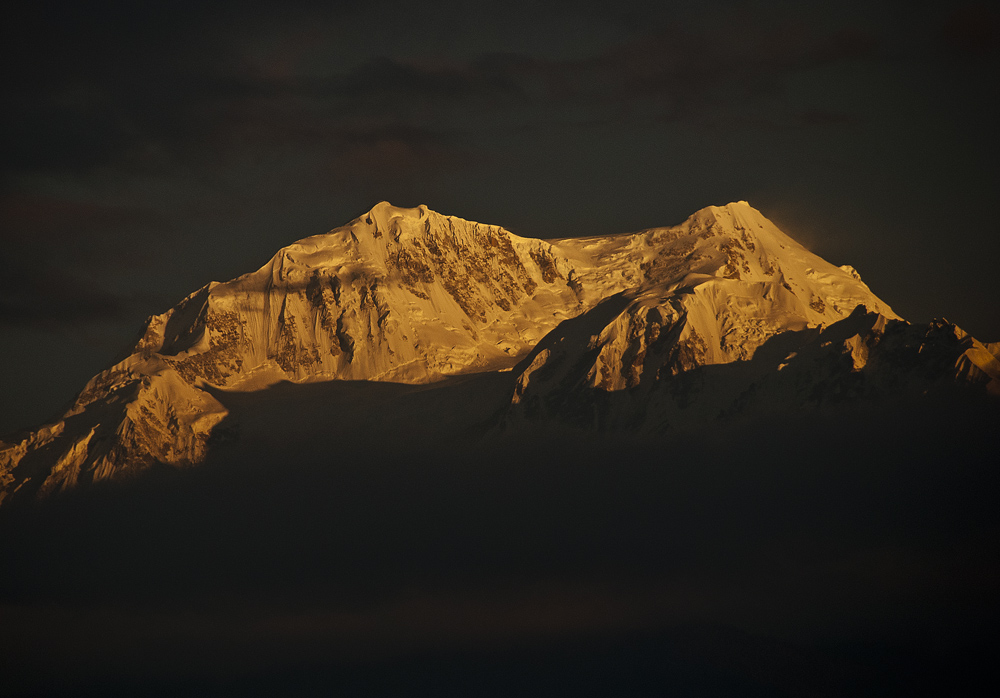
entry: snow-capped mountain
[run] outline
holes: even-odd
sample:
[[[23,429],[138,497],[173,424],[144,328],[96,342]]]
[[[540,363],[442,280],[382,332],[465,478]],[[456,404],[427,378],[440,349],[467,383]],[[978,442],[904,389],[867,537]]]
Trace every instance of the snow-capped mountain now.
[[[906,391],[922,392],[935,383],[971,382],[983,384],[992,394],[1000,394],[1000,368],[995,345],[989,348],[945,320],[918,327],[904,321],[870,291],[853,268],[833,266],[796,243],[745,202],[701,210],[680,226],[588,242],[592,247],[607,250],[616,244],[642,261],[641,281],[552,331],[515,370],[516,379],[508,421],[554,417],[585,427],[642,428],[653,430],[697,424],[747,410],[792,409],[845,398],[899,395]]]
[[[6,491],[26,487],[43,492],[137,471],[158,462],[184,466],[204,459],[208,437],[227,412],[203,387],[207,385],[246,391],[258,389],[282,380],[303,381],[339,379],[426,382],[453,373],[509,367],[561,321],[586,309],[602,297],[575,280],[572,270],[549,243],[517,237],[502,229],[437,214],[424,207],[404,209],[381,203],[359,218],[324,235],[305,238],[281,250],[259,270],[225,283],[209,283],[163,314],[151,317],[128,357],[91,379],[62,420],[38,430],[0,451],[0,485]]]
[[[158,463],[184,467],[204,460],[227,412],[216,391],[254,392],[283,381],[298,383],[340,380],[427,384],[453,374],[509,371],[510,389],[496,411],[506,428],[528,420],[551,418],[588,427],[663,429],[764,404],[793,407],[843,394],[878,392],[878,386],[929,380],[979,383],[1000,394],[1000,366],[994,346],[983,345],[945,322],[919,329],[904,322],[863,283],[853,268],[832,266],[792,240],[745,202],[703,209],[680,225],[621,235],[544,241],[517,237],[506,230],[436,213],[423,206],[406,210],[383,202],[349,224],[286,246],[260,269],[225,283],[209,283],[163,314],[151,317],[129,356],[92,379],[60,420],[0,445],[0,497],[44,494],[86,482],[131,475]]]

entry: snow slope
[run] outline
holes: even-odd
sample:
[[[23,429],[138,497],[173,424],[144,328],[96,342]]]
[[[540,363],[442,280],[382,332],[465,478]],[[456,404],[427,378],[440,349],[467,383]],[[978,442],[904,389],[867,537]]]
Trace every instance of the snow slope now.
[[[606,323],[603,316],[585,343],[596,352],[586,377],[592,386],[615,390],[638,385],[644,374],[656,378],[695,366],[750,359],[759,345],[779,332],[823,325],[845,318],[860,304],[895,319],[892,309],[873,294],[851,267],[835,267],[796,243],[744,201],[701,210],[677,227],[655,229],[632,235],[556,241],[557,246],[591,262],[581,279],[586,286],[590,275],[608,275],[621,286],[603,285],[605,299],[620,289],[624,308]]]
[[[126,358],[92,379],[60,421],[0,444],[0,496],[43,494],[98,480],[126,477],[159,464],[186,466],[203,461],[228,413],[216,391],[258,391],[281,381],[303,382],[347,380],[429,383],[453,374],[511,370],[507,422],[545,417],[592,423],[599,402],[608,414],[608,395],[632,408],[615,408],[607,425],[658,424],[693,399],[669,400],[663,396],[691,392],[683,375],[709,367],[736,364],[767,374],[793,375],[781,363],[753,361],[758,349],[789,332],[807,344],[826,335],[814,331],[854,317],[877,318],[846,341],[855,364],[872,345],[870,333],[905,324],[862,282],[853,268],[833,266],[794,242],[745,201],[703,209],[680,225],[621,235],[545,241],[518,237],[503,229],[436,213],[423,206],[407,210],[383,202],[343,227],[286,246],[258,270],[224,283],[210,283],[165,313],[149,318],[141,337]],[[946,344],[948,379],[982,383],[1000,393],[1000,365],[995,352],[956,329],[937,329],[934,342]],[[701,395],[701,412],[715,414],[738,397],[741,380],[718,380],[718,387]]]
[[[624,289],[580,316],[557,327],[517,368],[506,424],[552,418],[587,428],[660,430],[695,425],[749,410],[792,410],[850,393],[857,398],[925,390],[933,383],[973,382],[1000,396],[1000,363],[987,347],[944,320],[923,327],[907,324],[869,290],[851,266],[835,267],[791,239],[744,201],[700,210],[681,225],[632,235],[558,242],[602,261],[595,267],[619,269]],[[757,350],[768,344],[772,350],[755,362]],[[838,381],[852,381],[850,390]]]
[[[586,309],[581,287],[568,278],[572,271],[550,243],[518,237],[500,228],[440,215],[423,206],[407,210],[383,202],[347,225],[284,247],[260,269],[225,283],[209,283],[165,313],[149,318],[140,339],[126,358],[90,380],[63,419],[4,446],[0,453],[0,495],[22,488],[43,493],[146,468],[155,463],[185,466],[203,460],[212,428],[225,417],[226,409],[203,388],[208,386],[255,391],[280,381],[373,380],[419,383],[438,380],[449,374],[509,368],[559,322]],[[600,292],[585,294],[596,302]]]

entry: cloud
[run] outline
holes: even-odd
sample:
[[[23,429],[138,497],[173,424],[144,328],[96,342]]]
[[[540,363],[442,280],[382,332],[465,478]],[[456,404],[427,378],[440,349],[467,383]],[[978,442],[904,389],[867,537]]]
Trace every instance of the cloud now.
[[[21,327],[50,327],[57,324],[85,324],[97,321],[114,321],[130,318],[129,306],[126,300],[104,289],[94,282],[77,275],[67,269],[21,266],[14,260],[6,260],[0,266],[0,326]]]
[[[957,6],[948,14],[940,28],[940,36],[946,49],[952,56],[968,62],[980,62],[996,57],[1000,47],[1000,15],[995,8],[981,2],[971,2]]]
[[[92,201],[71,199],[26,192],[11,192],[0,198],[0,234],[5,243],[9,244],[16,238],[24,240],[39,237],[50,238],[55,235],[62,244],[67,238],[80,232],[90,232],[151,223],[154,219],[151,213],[132,207],[111,206]]]
[[[0,536],[2,559],[19,560],[0,580],[0,646],[20,681],[36,686],[60,675],[72,681],[139,675],[144,686],[197,674],[218,681],[316,662],[332,664],[324,687],[347,665],[368,667],[366,679],[381,672],[371,664],[412,656],[420,665],[438,658],[454,671],[466,651],[492,660],[519,649],[541,666],[593,639],[602,644],[614,684],[621,686],[622,657],[639,658],[637,668],[708,662],[706,676],[729,672],[752,676],[797,695],[843,680],[851,643],[877,672],[899,670],[882,662],[885,651],[898,658],[936,638],[986,651],[978,633],[996,623],[996,473],[988,465],[990,415],[976,405],[957,410],[935,403],[900,412],[799,414],[671,439],[599,436],[541,425],[536,435],[512,434],[478,447],[416,444],[402,423],[419,434],[475,392],[414,391],[404,404],[376,396],[400,395],[391,384],[274,385],[263,397],[216,390],[244,435],[219,447],[217,460],[183,471],[163,471],[53,499],[0,520],[14,535]],[[661,638],[634,651],[628,637],[647,631]],[[922,435],[920,442],[885,438],[902,426]],[[301,438],[299,414],[308,414],[310,439]],[[361,433],[343,420],[347,413],[366,427]],[[830,695],[856,695],[858,689],[844,686]],[[583,660],[567,678],[589,666]]]
[[[497,94],[516,96],[521,93],[520,87],[513,78],[522,62],[514,61],[509,62],[500,57],[487,55],[471,62],[409,59],[399,59],[383,56],[372,59],[338,80],[333,81],[330,87],[346,98],[362,98],[374,94],[387,95],[394,99],[419,98],[433,98],[454,99]]]
[[[807,25],[783,24],[772,26],[751,22],[741,31],[733,31],[734,27],[690,29],[671,26],[635,38],[597,56],[564,67],[572,78],[563,82],[569,86],[563,93],[568,97],[586,98],[634,105],[651,104],[660,120],[682,120],[696,123],[715,122],[724,117],[725,107],[734,104],[738,106],[782,96],[784,81],[796,72],[847,61],[878,59],[879,45],[876,35],[860,28],[827,32]],[[786,107],[779,102],[771,107],[771,112],[779,112]]]
[[[0,199],[0,242],[5,252],[0,259],[0,325],[49,327],[53,325],[82,324],[97,321],[113,321],[131,318],[129,300],[108,290],[94,279],[109,266],[121,264],[126,256],[131,264],[139,262],[126,248],[116,248],[111,237],[118,231],[149,228],[157,222],[152,214],[134,208],[109,206],[90,201],[69,199],[22,192],[10,192]]]
[[[819,109],[809,109],[799,113],[799,122],[804,126],[846,126],[853,125],[857,120],[849,114],[840,111]]]
[[[344,125],[336,129],[336,137],[339,142],[335,157],[330,162],[332,176],[337,180],[374,176],[391,180],[394,176],[411,174],[414,170],[429,174],[449,167],[461,167],[466,158],[464,152],[453,143],[453,138],[448,135],[402,123],[365,123],[353,125]]]
[[[781,96],[783,79],[795,71],[852,60],[869,60],[880,55],[877,35],[861,26],[832,30],[800,23],[767,21],[759,16],[726,14],[721,26],[665,20],[576,56],[550,56],[542,45],[501,52],[491,46],[479,53],[394,50],[392,42],[373,42],[370,54],[344,55],[336,47],[363,30],[377,13],[356,3],[341,3],[331,12],[307,2],[250,15],[227,3],[211,10],[189,2],[178,7],[139,9],[108,2],[90,10],[58,12],[44,2],[17,22],[6,50],[9,64],[21,67],[6,89],[9,107],[0,118],[0,160],[8,178],[31,173],[83,172],[109,167],[122,172],[172,172],[191,166],[210,169],[241,153],[272,153],[285,148],[357,153],[360,144],[349,139],[353,125],[392,122],[402,128],[436,133],[435,152],[445,153],[455,134],[490,143],[498,134],[581,123],[719,123],[735,102]],[[418,152],[431,141],[425,136],[384,140],[374,151]],[[354,165],[375,174],[386,159],[372,152],[372,157],[354,157]],[[561,17],[547,14],[543,20],[558,26]]]

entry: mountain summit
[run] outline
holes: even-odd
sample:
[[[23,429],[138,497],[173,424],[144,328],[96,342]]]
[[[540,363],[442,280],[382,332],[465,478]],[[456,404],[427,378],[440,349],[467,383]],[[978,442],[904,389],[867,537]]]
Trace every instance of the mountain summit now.
[[[792,395],[796,407],[825,386],[881,368],[869,384],[890,386],[918,373],[922,380],[974,383],[1000,393],[1000,365],[995,352],[946,322],[919,329],[904,322],[862,282],[854,268],[833,266],[792,240],[750,205],[743,201],[700,210],[679,225],[620,235],[544,240],[518,237],[504,229],[437,213],[424,206],[401,208],[382,202],[346,225],[283,247],[262,268],[224,283],[209,283],[163,314],[149,318],[140,339],[123,360],[91,379],[62,419],[0,445],[0,497],[42,495],[92,481],[121,478],[159,463],[182,467],[203,461],[227,412],[218,391],[256,392],[280,382],[365,381],[417,384],[437,382],[450,375],[510,371],[508,395],[496,410],[503,425],[550,418],[589,427],[659,429],[734,412],[754,394]],[[718,374],[711,366],[742,365],[741,371]]]

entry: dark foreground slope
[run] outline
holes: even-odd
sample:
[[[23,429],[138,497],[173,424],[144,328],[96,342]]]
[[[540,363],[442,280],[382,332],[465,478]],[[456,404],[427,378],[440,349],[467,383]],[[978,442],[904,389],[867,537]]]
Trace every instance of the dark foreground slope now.
[[[363,383],[281,384],[255,394],[219,393],[236,428],[222,428],[210,462],[186,474],[167,469],[135,483],[113,483],[0,512],[0,649],[3,695],[540,695],[928,695],[970,687],[990,672],[998,610],[998,474],[991,462],[999,416],[995,404],[945,392],[869,408],[832,406],[655,438],[601,436],[540,426],[532,433],[483,432],[490,406],[509,389],[504,374],[483,374],[426,386]]]

